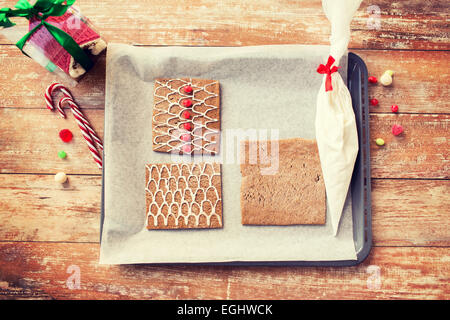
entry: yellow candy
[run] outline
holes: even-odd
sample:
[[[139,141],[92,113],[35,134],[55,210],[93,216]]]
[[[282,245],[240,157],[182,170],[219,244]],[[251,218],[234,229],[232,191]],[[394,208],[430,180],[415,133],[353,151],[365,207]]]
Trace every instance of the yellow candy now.
[[[385,141],[381,138],[377,138],[375,141],[378,146],[383,146],[385,143]]]

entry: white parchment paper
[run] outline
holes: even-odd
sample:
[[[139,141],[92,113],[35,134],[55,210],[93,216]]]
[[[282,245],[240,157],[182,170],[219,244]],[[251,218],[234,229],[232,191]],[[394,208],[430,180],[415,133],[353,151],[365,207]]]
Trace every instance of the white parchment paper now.
[[[240,196],[241,178],[237,155],[227,151],[227,132],[241,129],[256,133],[258,139],[264,139],[300,137],[310,139],[315,139],[314,121],[317,92],[323,79],[315,70],[328,53],[329,47],[292,45],[227,48],[221,47],[159,47],[145,48],[109,43],[107,57],[104,145],[105,149],[104,166],[105,214],[101,244],[100,263],[113,264],[180,262],[277,261],[291,261],[356,260],[353,238],[351,195],[347,197],[338,235],[334,237],[328,214],[326,226],[245,226],[241,225]],[[187,77],[220,80],[221,94],[222,149],[219,156],[196,160],[222,162],[223,229],[206,230],[149,230],[145,228],[146,216],[145,193],[145,164],[177,161],[173,155],[152,151],[152,115],[154,79],[160,77],[172,78]],[[342,59],[340,73],[346,78],[346,59]]]

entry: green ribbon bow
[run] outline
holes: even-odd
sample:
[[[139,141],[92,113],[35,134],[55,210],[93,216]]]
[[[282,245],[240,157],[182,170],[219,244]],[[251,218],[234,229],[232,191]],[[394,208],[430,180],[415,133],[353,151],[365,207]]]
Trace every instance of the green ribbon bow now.
[[[27,54],[22,50],[27,40],[41,27],[45,27],[49,32],[62,47],[87,71],[92,68],[93,64],[91,60],[83,50],[73,39],[69,34],[45,21],[49,16],[61,16],[65,14],[67,10],[76,0],[37,0],[33,6],[26,0],[19,0],[15,6],[16,10],[8,8],[0,9],[0,26],[5,27],[11,27],[15,25],[9,18],[12,17],[24,17],[29,20],[34,17],[40,20],[40,23],[19,40],[16,45],[26,56]]]

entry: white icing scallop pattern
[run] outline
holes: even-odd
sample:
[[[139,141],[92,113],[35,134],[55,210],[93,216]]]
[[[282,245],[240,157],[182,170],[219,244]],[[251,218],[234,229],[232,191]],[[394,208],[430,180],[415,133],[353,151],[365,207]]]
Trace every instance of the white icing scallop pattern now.
[[[178,164],[154,164],[146,165],[148,180],[145,188],[147,195],[151,199],[147,203],[147,228],[153,228],[149,225],[149,216],[153,217],[153,227],[156,228],[162,219],[164,226],[168,226],[170,216],[174,219],[175,226],[179,227],[180,221],[184,221],[186,228],[192,227],[192,221],[194,221],[194,227],[199,227],[201,217],[205,217],[207,227],[211,227],[212,221],[216,220],[222,227],[220,179],[219,182],[219,190],[214,186],[213,179],[221,176],[219,164],[207,163],[193,163],[191,164],[182,163]],[[208,186],[201,186],[202,183]]]
[[[209,87],[218,83],[218,81],[213,81],[201,86],[193,78],[185,79],[178,78],[176,79],[156,79],[154,94],[155,100],[153,118],[154,133],[153,142],[155,146],[155,151],[162,149],[161,151],[171,152],[175,151],[190,154],[201,152],[202,153],[217,153],[218,138],[221,130],[211,128],[210,124],[219,122],[219,118],[214,118],[208,115],[212,111],[220,108],[207,102],[208,100],[218,97],[219,93],[212,92]],[[184,111],[192,111],[196,113],[191,119],[184,119],[182,115]],[[193,126],[193,130],[189,131],[180,128],[185,122],[190,122]],[[187,133],[191,134],[192,140],[187,142],[180,139],[181,135]],[[182,105],[182,101],[186,99],[192,99],[192,107],[186,107]],[[183,89],[186,86],[191,86],[193,90],[192,94],[185,93]],[[203,91],[206,95],[204,98],[200,99],[195,95]],[[157,118],[163,115],[170,116],[164,122]],[[189,145],[191,150],[190,153],[183,149],[184,145]],[[172,95],[177,95],[179,98],[173,101],[169,100]],[[182,111],[176,112],[171,111],[175,105]],[[171,138],[164,142],[160,139],[168,136]],[[180,120],[177,124],[169,123],[173,120]],[[163,91],[170,91],[166,94],[161,94],[158,92]],[[161,107],[164,102],[168,103],[168,108],[165,104]],[[178,86],[173,84],[178,82]]]

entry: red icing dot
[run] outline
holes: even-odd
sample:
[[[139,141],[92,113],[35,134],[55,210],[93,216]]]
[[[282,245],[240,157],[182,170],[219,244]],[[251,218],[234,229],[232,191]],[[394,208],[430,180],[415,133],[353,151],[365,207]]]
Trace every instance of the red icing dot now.
[[[182,115],[184,117],[182,118],[189,119],[191,115],[190,114],[188,111],[184,111]]]
[[[63,142],[70,142],[72,140],[73,136],[72,132],[71,131],[67,129],[64,129],[59,132],[59,136]]]
[[[376,77],[372,76],[368,77],[368,80],[369,82],[374,84],[378,82],[376,81],[378,81]]]
[[[189,94],[193,92],[193,90],[191,86],[188,85],[184,87],[184,92]]]
[[[192,126],[191,123],[187,123],[189,122],[183,124],[184,129],[189,131],[192,130]]]
[[[370,100],[370,104],[373,106],[377,106],[379,103],[380,102],[376,99],[374,98]]]
[[[191,140],[191,136],[188,134],[184,134],[181,136],[181,140],[185,141],[186,142]]]
[[[191,146],[189,145],[183,145],[182,148],[183,152],[188,153],[192,152],[191,151]]]
[[[391,107],[391,111],[395,113],[398,112],[398,105],[392,105]]]
[[[186,107],[191,107],[192,105],[192,101],[189,99],[185,99],[187,100],[183,100],[183,105]]]
[[[393,125],[392,129],[392,133],[396,136],[400,135],[403,131],[403,127],[400,125],[394,124],[396,125]]]

